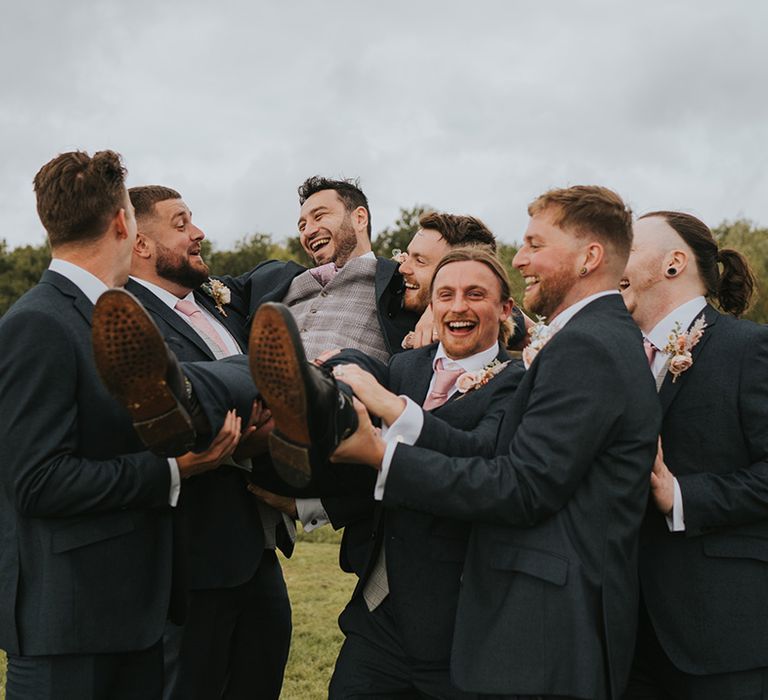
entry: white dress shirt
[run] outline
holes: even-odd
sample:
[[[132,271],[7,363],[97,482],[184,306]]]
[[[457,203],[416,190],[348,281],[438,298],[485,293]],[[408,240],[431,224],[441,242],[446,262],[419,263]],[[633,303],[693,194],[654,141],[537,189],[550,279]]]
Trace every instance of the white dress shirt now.
[[[108,287],[104,282],[88,271],[70,262],[54,257],[50,262],[49,269],[62,275],[75,285],[94,305],[103,292],[107,291]],[[170,471],[171,483],[168,502],[172,507],[176,507],[180,491],[180,477],[177,463],[175,459],[169,457],[168,462]]]
[[[644,336],[658,349],[651,367],[654,378],[658,376],[666,366],[671,356],[663,350],[670,340],[670,336],[675,330],[678,324],[680,332],[685,332],[706,307],[706,299],[702,296],[697,296],[676,308],[654,326],[652,330]],[[680,532],[685,530],[684,511],[681,490],[677,479],[673,477],[674,493],[674,502],[671,514],[665,515],[668,527],[671,532]]]

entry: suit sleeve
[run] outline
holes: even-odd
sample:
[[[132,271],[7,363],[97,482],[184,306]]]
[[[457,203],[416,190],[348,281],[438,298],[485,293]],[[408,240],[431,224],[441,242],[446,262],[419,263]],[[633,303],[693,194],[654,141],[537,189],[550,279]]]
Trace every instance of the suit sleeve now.
[[[415,446],[438,451],[450,451],[451,457],[492,457],[496,452],[500,424],[512,401],[512,397],[521,377],[522,370],[516,367],[508,367],[502,374],[491,381],[499,384],[488,386],[489,391],[493,386],[494,392],[478,423],[470,429],[454,427],[431,411],[423,411],[424,425]],[[452,408],[459,409],[462,398],[453,403]]]
[[[528,372],[536,372],[525,406],[516,400],[514,407],[524,412],[508,446],[499,445],[500,456],[492,458],[455,458],[419,447],[399,445],[394,453],[384,497],[384,505],[397,505],[460,519],[518,525],[531,525],[560,510],[570,498],[608,439],[624,409],[615,388],[618,370],[615,359],[592,335],[572,332],[553,339]],[[514,425],[518,418],[511,414],[504,417]]]
[[[128,508],[160,507],[167,504],[170,482],[170,473],[167,460],[145,451],[100,459],[82,456],[85,427],[80,424],[80,409],[78,403],[78,382],[91,380],[78,376],[77,353],[71,335],[60,320],[47,313],[25,312],[6,319],[0,334],[0,406],[1,438],[3,455],[2,486],[21,514],[36,517],[70,516]],[[130,429],[127,415],[120,427]]]
[[[739,401],[739,420],[751,463],[745,467],[726,474],[706,471],[708,465],[701,465],[701,472],[677,477],[681,489],[685,518],[685,532],[689,537],[717,529],[763,520],[768,517],[768,328],[759,327],[756,337],[747,338],[742,344],[743,354],[740,362]]]

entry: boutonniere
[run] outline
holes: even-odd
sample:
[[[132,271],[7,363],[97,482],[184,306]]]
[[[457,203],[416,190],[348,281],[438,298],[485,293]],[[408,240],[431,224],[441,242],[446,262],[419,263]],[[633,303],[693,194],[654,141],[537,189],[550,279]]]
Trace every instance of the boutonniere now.
[[[554,329],[546,325],[544,317],[537,316],[537,322],[529,329],[530,343],[522,350],[522,357],[525,368],[528,369],[537,355],[555,333]]]
[[[510,361],[501,362],[496,359],[481,369],[476,371],[463,373],[456,379],[456,388],[459,393],[464,394],[472,390],[478,389],[488,383],[492,378],[498,374],[508,365]]]
[[[681,332],[681,327],[678,321],[669,337],[669,342],[662,351],[670,357],[667,363],[668,370],[673,376],[673,384],[679,375],[686,371],[693,365],[691,350],[700,341],[707,324],[702,314],[694,323],[687,333]]]
[[[207,282],[201,285],[201,290],[210,296],[215,302],[217,311],[226,317],[228,315],[222,306],[230,303],[231,299],[231,290],[223,283],[219,280],[209,277]]]
[[[391,251],[391,256],[393,260],[399,264],[404,263],[408,258],[408,253],[404,252],[397,248],[396,248]]]

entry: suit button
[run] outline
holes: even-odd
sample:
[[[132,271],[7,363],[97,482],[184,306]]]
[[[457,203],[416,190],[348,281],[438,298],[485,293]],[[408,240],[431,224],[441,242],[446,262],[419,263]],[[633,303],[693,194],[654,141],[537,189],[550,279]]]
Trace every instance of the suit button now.
[[[317,525],[318,523],[317,519],[312,519],[311,522],[312,525]]]
[[[321,290],[320,296],[325,297],[326,297],[330,294],[327,291],[323,290],[322,292]]]
[[[310,309],[310,313],[312,313],[313,314],[317,312],[317,309]]]

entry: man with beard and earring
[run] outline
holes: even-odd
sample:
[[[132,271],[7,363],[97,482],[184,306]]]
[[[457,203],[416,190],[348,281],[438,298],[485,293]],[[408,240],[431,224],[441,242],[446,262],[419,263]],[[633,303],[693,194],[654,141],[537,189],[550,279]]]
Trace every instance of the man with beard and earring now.
[[[279,698],[291,635],[290,602],[275,549],[279,546],[288,557],[292,553],[295,530],[292,520],[250,496],[244,487],[244,473],[231,458],[237,443],[224,428],[205,451],[182,454],[176,461],[188,466],[175,515],[176,541],[182,551],[178,557],[184,573],[180,583],[187,591],[187,608],[183,627],[169,622],[164,637],[165,675],[164,697],[168,700],[192,700],[196,698],[251,698],[257,686],[260,698]],[[163,186],[140,186],[128,190],[136,215],[138,232],[132,255],[131,278],[125,288],[136,296],[153,317],[168,346],[180,360],[192,362],[206,361],[242,354],[247,346],[246,321],[240,298],[232,294],[224,310],[211,293],[215,284],[200,253],[204,232],[193,223],[192,213],[177,191]]]
[[[495,458],[451,457],[451,444],[431,439],[432,431],[422,430],[415,445],[406,444],[394,435],[384,440],[374,432],[366,411],[358,407],[356,433],[340,446],[336,458],[368,464],[378,470],[376,493],[386,506],[407,508],[472,522],[454,628],[450,667],[452,682],[463,690],[494,698],[620,698],[629,676],[636,627],[638,537],[647,498],[661,414],[645,358],[639,332],[617,292],[632,242],[631,213],[617,194],[602,187],[580,186],[546,192],[529,205],[530,223],[513,263],[525,278],[525,307],[550,321],[549,329],[537,328],[526,371],[500,424]]]
[[[641,608],[637,644],[627,700],[727,700],[768,698],[768,648],[765,643],[768,626],[768,396],[768,327],[737,318],[748,308],[756,281],[744,257],[734,250],[720,249],[709,228],[693,215],[660,210],[645,215],[635,222],[633,247],[621,286],[627,307],[645,335],[649,363],[657,383],[663,418],[659,447],[651,478],[651,497],[641,533],[640,558]]]

